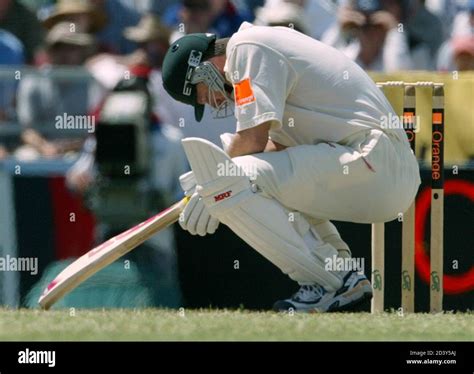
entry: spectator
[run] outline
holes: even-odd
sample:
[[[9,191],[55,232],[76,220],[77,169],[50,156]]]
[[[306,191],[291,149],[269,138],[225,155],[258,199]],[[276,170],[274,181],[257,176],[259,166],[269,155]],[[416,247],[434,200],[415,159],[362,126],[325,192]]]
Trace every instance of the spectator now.
[[[461,36],[470,35],[474,34],[474,0],[468,0],[467,5],[463,10],[457,13],[454,19],[453,24],[452,36]]]
[[[129,70],[128,65],[141,65],[144,69],[147,65],[151,70],[149,77],[149,89],[155,99],[155,112],[160,118],[162,123],[170,124],[181,131],[185,137],[192,136],[204,137],[215,143],[220,144],[220,134],[234,128],[235,120],[232,116],[224,119],[214,119],[209,111],[205,111],[202,123],[197,123],[194,116],[194,111],[192,107],[173,100],[163,88],[160,68],[163,57],[163,49],[168,43],[170,32],[160,21],[158,17],[149,14],[144,16],[137,26],[124,29],[124,36],[137,43],[139,47],[132,55],[118,59],[108,55],[98,55],[88,62],[88,68],[94,77],[107,87],[112,88]]]
[[[255,12],[256,8],[264,6],[265,1],[263,0],[231,0],[232,3],[235,7],[238,13],[241,14],[244,19],[249,22],[253,22],[255,18]]]
[[[251,12],[255,12],[256,8],[264,6],[265,0],[243,0],[243,1],[246,5],[246,6]]]
[[[163,17],[163,22],[168,26],[176,29],[170,41],[175,40],[187,33],[205,32],[210,29],[212,22],[212,16],[210,10],[210,4],[209,0],[184,0],[180,3],[174,5],[167,9]]]
[[[149,85],[150,91],[155,99],[155,111],[163,123],[169,124],[180,130],[185,137],[192,136],[198,136],[207,138],[216,143],[220,143],[219,136],[220,134],[234,127],[235,121],[231,118],[216,120],[210,115],[209,111],[206,112],[204,120],[199,125],[195,120],[193,107],[178,102],[170,97],[163,87],[161,73],[161,65],[169,44],[170,30],[162,24],[157,16],[145,15],[138,25],[124,30],[124,35],[134,41],[139,45],[139,49],[135,54],[144,56],[141,62],[147,64],[151,69],[149,77]]]
[[[332,26],[337,22],[337,11],[338,7],[335,0],[319,0],[315,1],[311,0],[305,0],[304,5],[305,13],[307,14],[307,18],[311,20],[310,27],[310,31],[309,35],[316,39],[321,40],[323,34]]]
[[[98,87],[91,83],[91,79],[73,83],[68,80],[54,79],[54,70],[49,66],[43,66],[39,74],[27,75],[21,80],[18,92],[18,104],[17,113],[21,126],[31,131],[25,131],[24,140],[36,149],[41,155],[55,156],[67,151],[69,147],[64,148],[46,138],[53,140],[60,136],[55,127],[57,116],[81,116],[85,115],[98,103],[100,96],[100,91]],[[49,31],[46,38],[46,52],[53,67],[67,67],[81,68],[89,53],[90,48],[94,45],[94,39],[92,35],[80,32],[71,32],[70,23],[60,22]],[[75,141],[73,148],[77,147],[79,141]],[[83,76],[87,77],[85,69]]]
[[[10,33],[10,32],[0,29],[0,68],[3,66],[15,66],[15,70],[19,68],[25,63],[24,48],[20,40]],[[12,70],[12,76],[9,80],[5,78],[0,81],[0,126],[3,121],[12,121],[15,117],[15,100],[17,85],[17,81],[13,78],[14,70]],[[10,155],[5,140],[0,137],[0,161]]]
[[[55,2],[55,0],[19,0],[19,2],[25,6],[33,12],[36,13],[41,11],[41,9],[52,6]]]
[[[336,1],[332,0],[266,0],[264,8],[269,8],[277,10],[286,3],[290,3],[303,8],[306,20],[312,20],[307,24],[308,30],[306,34],[316,39],[320,40],[325,32],[331,27],[335,25],[336,21],[337,8]]]
[[[470,71],[474,70],[474,36],[473,35],[469,36],[462,36],[452,39],[452,47],[454,59],[455,68],[459,71]]]
[[[127,54],[132,52],[136,47],[134,43],[123,37],[122,32],[125,27],[134,25],[140,20],[140,14],[133,8],[125,4],[123,0],[59,0],[52,13],[44,19],[43,24],[49,29],[56,23],[62,21],[70,22],[75,24],[77,31],[80,31],[95,34],[99,51],[116,54]]]
[[[272,26],[282,26],[294,28],[295,30],[303,33],[309,35],[310,32],[309,27],[309,23],[306,18],[304,10],[302,7],[292,3],[284,2],[271,6],[267,6],[256,9],[256,17],[254,23],[255,25]]]
[[[152,14],[148,14],[143,16],[137,26],[126,28],[123,33],[127,39],[136,43],[146,56],[147,61],[149,66],[155,69],[161,69],[161,64],[169,46],[169,41],[171,33],[169,29],[163,25],[158,17]]]
[[[413,67],[410,55],[407,33],[398,31],[398,26],[405,19],[407,12],[406,3],[393,0],[358,0],[339,7],[338,15],[338,24],[327,31],[322,38],[324,42],[335,47],[357,62],[362,68],[375,71],[386,71],[407,70]]]
[[[436,70],[436,58],[438,51],[444,40],[442,23],[439,17],[429,11],[425,6],[423,0],[415,0],[410,10],[410,14],[407,21],[408,40],[412,62],[412,68],[419,70]]]
[[[425,0],[423,1],[425,8],[438,17],[441,21],[442,26],[443,30],[443,38],[444,40],[450,37],[452,31],[453,23],[454,19],[460,8],[461,3],[465,3],[465,0]]]
[[[228,37],[237,31],[241,23],[248,19],[238,13],[233,4],[228,0],[184,0],[180,3],[170,7],[165,13],[163,17],[164,23],[170,27],[177,28],[176,32],[171,39],[174,40],[185,34],[203,32],[210,32],[215,33],[220,37]]]
[[[129,6],[124,5],[123,1],[119,0],[92,0],[96,7],[107,15],[107,19],[108,21],[105,27],[96,35],[99,45],[103,46],[102,50],[109,51],[110,53],[127,54],[131,53],[136,49],[136,45],[132,42],[124,37],[122,33],[123,29],[137,24],[140,20],[141,16],[139,12]]]
[[[9,153],[6,147],[1,144],[0,145],[0,160],[1,160],[5,159],[9,157]]]
[[[20,65],[24,64],[25,60],[25,54],[24,47],[20,40],[11,33],[0,28],[0,65]]]
[[[104,12],[96,7],[90,0],[59,0],[52,12],[52,13],[43,20],[43,24],[49,31],[55,25],[60,22],[67,22],[75,24],[75,31],[86,33],[95,33],[103,29],[107,23],[107,18]]]
[[[137,25],[128,27],[121,31],[124,38],[134,45],[136,49],[133,53],[125,56],[119,56],[103,53],[95,56],[86,63],[88,67],[95,79],[102,83],[103,86],[112,89],[127,74],[128,66],[143,65],[159,69],[160,65],[169,43],[169,39],[171,31],[162,24],[157,16],[150,14],[145,14]]]
[[[212,17],[213,21],[209,31],[214,33],[223,38],[232,36],[239,28],[243,21],[251,21],[252,17],[250,13],[240,13],[230,0],[210,0]]]
[[[23,45],[19,39],[9,32],[4,30],[0,29],[0,66],[16,66],[16,69],[20,68],[25,62],[25,54]],[[13,76],[14,72],[12,70],[12,75],[10,79],[2,79],[0,82],[0,122],[4,121],[11,120],[15,117],[14,105],[17,85],[16,81]]]
[[[16,0],[0,0],[0,28],[10,32],[18,38],[22,43],[25,49],[26,59],[27,63],[33,63],[35,55],[39,50],[43,39],[43,30],[35,15],[23,5]]]
[[[151,13],[155,14],[161,17],[165,12],[167,9],[174,5],[179,1],[177,0],[163,0],[157,1],[149,0],[148,8],[147,11]]]
[[[466,9],[457,14],[454,20],[451,38],[442,45],[439,51],[437,59],[437,69],[441,71],[449,71],[456,70],[456,66],[453,53],[453,39],[460,37],[470,36],[474,35],[474,0],[469,0]]]

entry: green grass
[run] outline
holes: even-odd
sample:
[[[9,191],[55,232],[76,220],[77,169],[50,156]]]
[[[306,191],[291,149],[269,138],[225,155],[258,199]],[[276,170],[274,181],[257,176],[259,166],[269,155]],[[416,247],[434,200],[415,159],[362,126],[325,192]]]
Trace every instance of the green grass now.
[[[71,316],[68,309],[51,311],[29,310],[10,310],[0,309],[0,341],[9,340],[66,340],[89,340],[188,341],[297,341],[301,340],[314,341],[342,341],[346,340],[361,341],[403,341],[410,340],[433,341],[446,340],[451,341],[468,340],[472,341],[474,336],[474,313],[442,314],[413,314],[402,317],[394,313],[385,313],[381,315],[371,315],[367,313],[325,314],[302,314],[288,315],[269,312],[231,311],[223,310],[185,310],[183,316],[174,310],[149,309],[145,310],[75,310],[75,316]]]

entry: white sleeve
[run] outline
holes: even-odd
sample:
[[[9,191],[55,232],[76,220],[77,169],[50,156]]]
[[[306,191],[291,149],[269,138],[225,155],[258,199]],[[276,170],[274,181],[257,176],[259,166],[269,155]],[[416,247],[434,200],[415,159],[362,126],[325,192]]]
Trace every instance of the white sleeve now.
[[[41,92],[38,84],[34,84],[36,83],[34,78],[26,76],[20,83],[17,92],[17,116],[20,123],[23,127],[30,127],[35,125],[35,120],[37,121],[41,120],[41,115],[39,111]]]
[[[342,31],[338,23],[337,22],[332,25],[322,34],[321,39],[322,42],[335,48],[341,50],[345,48],[349,43],[349,39]]]
[[[230,53],[226,66],[226,76],[232,81],[234,88],[235,110],[235,116],[237,120],[237,132],[257,126],[268,121],[277,121],[274,129],[281,127],[285,103],[295,79],[295,74],[287,59],[277,52],[263,45],[247,44],[237,44]]]
[[[383,49],[383,56],[384,72],[390,72],[404,70],[409,70],[413,68],[413,66],[409,49],[408,42],[406,37],[406,33],[398,32],[398,29],[391,29],[387,34],[385,42]]]

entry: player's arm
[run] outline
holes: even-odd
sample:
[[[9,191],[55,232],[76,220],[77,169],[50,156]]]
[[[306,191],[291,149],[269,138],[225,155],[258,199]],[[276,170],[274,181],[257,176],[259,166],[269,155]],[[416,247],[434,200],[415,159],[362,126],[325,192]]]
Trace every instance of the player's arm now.
[[[256,153],[260,153],[264,151],[268,141],[270,126],[271,128],[271,121],[260,124],[257,126],[242,130],[236,133],[233,137],[228,149],[228,153],[230,157],[234,157],[246,155]]]
[[[264,152],[270,152],[281,151],[287,148],[287,146],[281,144],[270,139],[269,138],[266,146]]]
[[[240,43],[227,58],[228,71],[233,72],[231,76],[240,77],[238,81],[233,82],[235,101],[235,115],[237,120],[236,135],[231,143],[229,155],[233,157],[267,151],[278,151],[284,149],[284,147],[269,140],[269,131],[278,131],[282,125],[287,96],[296,81],[296,72],[290,66],[286,58],[270,48],[260,45]]]
[[[278,151],[285,149],[286,147],[269,139],[269,131],[272,125],[273,121],[267,121],[257,126],[237,132],[233,137],[228,149],[228,154],[232,157],[241,156],[256,153]]]

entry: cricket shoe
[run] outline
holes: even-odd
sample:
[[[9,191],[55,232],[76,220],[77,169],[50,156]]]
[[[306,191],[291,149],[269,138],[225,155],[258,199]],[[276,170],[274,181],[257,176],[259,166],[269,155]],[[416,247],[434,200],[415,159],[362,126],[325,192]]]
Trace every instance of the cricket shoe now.
[[[355,271],[350,271],[344,276],[342,287],[335,292],[329,292],[318,284],[301,286],[299,290],[289,299],[277,301],[273,306],[273,310],[278,311],[311,312],[332,312],[349,310],[356,305],[372,297],[372,288],[369,281],[364,274],[359,274]]]
[[[333,300],[328,307],[327,312],[340,311],[344,311],[352,309],[355,306],[363,302],[372,298],[373,291],[370,283],[366,276],[355,271],[350,271],[343,277],[343,286],[333,294]]]
[[[311,312],[325,311],[330,304],[334,301],[331,293],[330,293],[323,287],[317,284],[312,285],[302,285],[300,288],[291,298],[275,302],[273,306],[273,310],[278,311]]]

